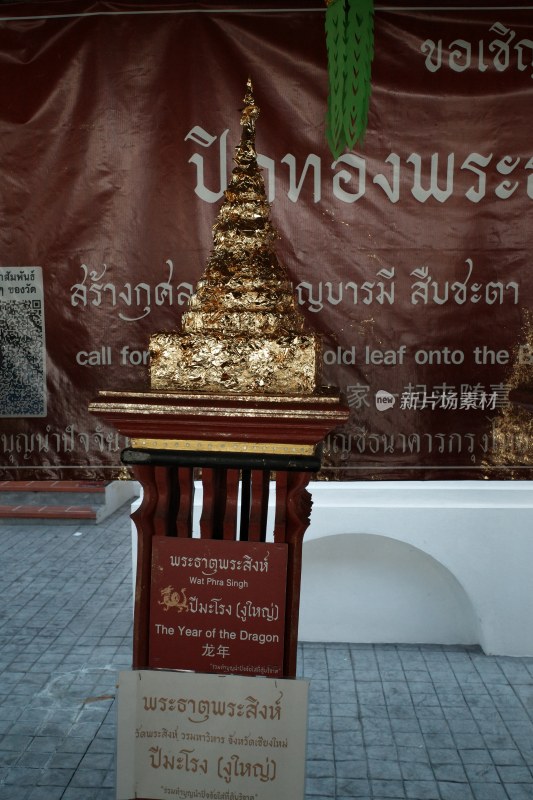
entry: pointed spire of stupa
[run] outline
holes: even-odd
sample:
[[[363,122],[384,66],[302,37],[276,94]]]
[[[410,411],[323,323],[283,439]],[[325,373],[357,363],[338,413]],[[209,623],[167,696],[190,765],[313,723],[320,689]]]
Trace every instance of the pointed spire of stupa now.
[[[241,141],[236,150],[235,162],[239,165],[243,165],[248,162],[257,171],[257,155],[255,145],[255,134],[256,128],[255,124],[260,113],[260,109],[256,104],[254,99],[252,82],[249,77],[246,86],[246,92],[244,98],[244,107],[242,111],[240,124],[242,128]]]
[[[311,394],[316,391],[320,356],[320,343],[317,335],[306,331],[304,318],[297,310],[288,274],[277,258],[272,245],[279,236],[270,220],[270,210],[255,147],[255,129],[259,111],[254,99],[251,81],[248,80],[241,119],[242,135],[234,157],[235,166],[213,229],[213,247],[204,274],[198,283],[182,321],[182,333],[156,334],[150,339],[152,388],[223,393],[227,392],[281,394]]]
[[[254,100],[251,80],[248,79],[240,123],[242,128],[241,140],[235,151],[234,161],[235,165],[230,182],[224,193],[224,199],[213,228],[213,248],[204,277],[209,286],[233,277],[229,290],[234,291],[239,274],[243,282],[241,289],[251,280],[257,286],[260,278],[264,281],[264,288],[275,288],[272,284],[273,280],[281,282],[285,293],[293,294],[286,270],[279,264],[272,246],[279,236],[270,219],[270,205],[267,200],[263,178],[257,162],[255,143],[255,127],[260,111]],[[202,281],[198,283],[199,297],[191,303],[191,309],[196,307],[197,303],[210,302],[202,291]],[[216,298],[212,295],[211,300],[216,303]]]

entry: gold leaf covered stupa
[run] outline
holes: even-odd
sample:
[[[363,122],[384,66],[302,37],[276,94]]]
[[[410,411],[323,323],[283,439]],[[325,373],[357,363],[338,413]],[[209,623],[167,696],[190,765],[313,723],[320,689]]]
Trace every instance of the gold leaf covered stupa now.
[[[288,274],[275,255],[273,243],[279,236],[270,221],[270,210],[255,148],[255,126],[259,111],[253,97],[251,81],[248,81],[241,120],[242,138],[235,152],[235,167],[213,230],[213,248],[204,274],[198,283],[182,319],[182,332],[153,334],[150,339],[150,380],[152,390],[191,391],[215,393],[243,393],[277,395],[310,395],[316,391],[321,359],[321,348],[318,335],[307,330],[303,316],[298,312]]]

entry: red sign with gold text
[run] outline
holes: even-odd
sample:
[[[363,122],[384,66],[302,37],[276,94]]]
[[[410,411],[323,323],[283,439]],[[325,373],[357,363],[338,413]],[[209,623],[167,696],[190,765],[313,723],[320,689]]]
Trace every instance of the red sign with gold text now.
[[[283,673],[285,598],[287,562],[287,547],[283,544],[155,537],[153,541],[149,664],[151,668],[181,669],[202,672],[279,676]]]

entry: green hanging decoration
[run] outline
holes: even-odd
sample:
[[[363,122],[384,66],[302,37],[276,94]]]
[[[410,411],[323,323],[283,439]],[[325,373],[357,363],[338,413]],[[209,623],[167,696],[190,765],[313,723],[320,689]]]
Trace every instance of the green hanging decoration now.
[[[366,131],[371,90],[371,68],[374,51],[373,20],[374,9],[373,0],[326,0],[327,5],[325,26],[328,58],[329,93],[326,120],[326,138],[334,158],[338,158],[344,148],[353,149],[357,143],[362,141]]]

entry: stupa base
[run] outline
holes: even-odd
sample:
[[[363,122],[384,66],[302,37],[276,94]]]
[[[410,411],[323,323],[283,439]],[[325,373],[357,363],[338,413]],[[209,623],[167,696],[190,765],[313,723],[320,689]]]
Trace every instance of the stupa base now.
[[[177,387],[182,391],[281,394],[310,395],[316,391],[320,364],[320,342],[316,334],[289,335],[275,338],[259,337],[251,339],[242,337],[204,336],[176,333],[158,333],[150,337],[150,385],[153,390],[173,390]]]

